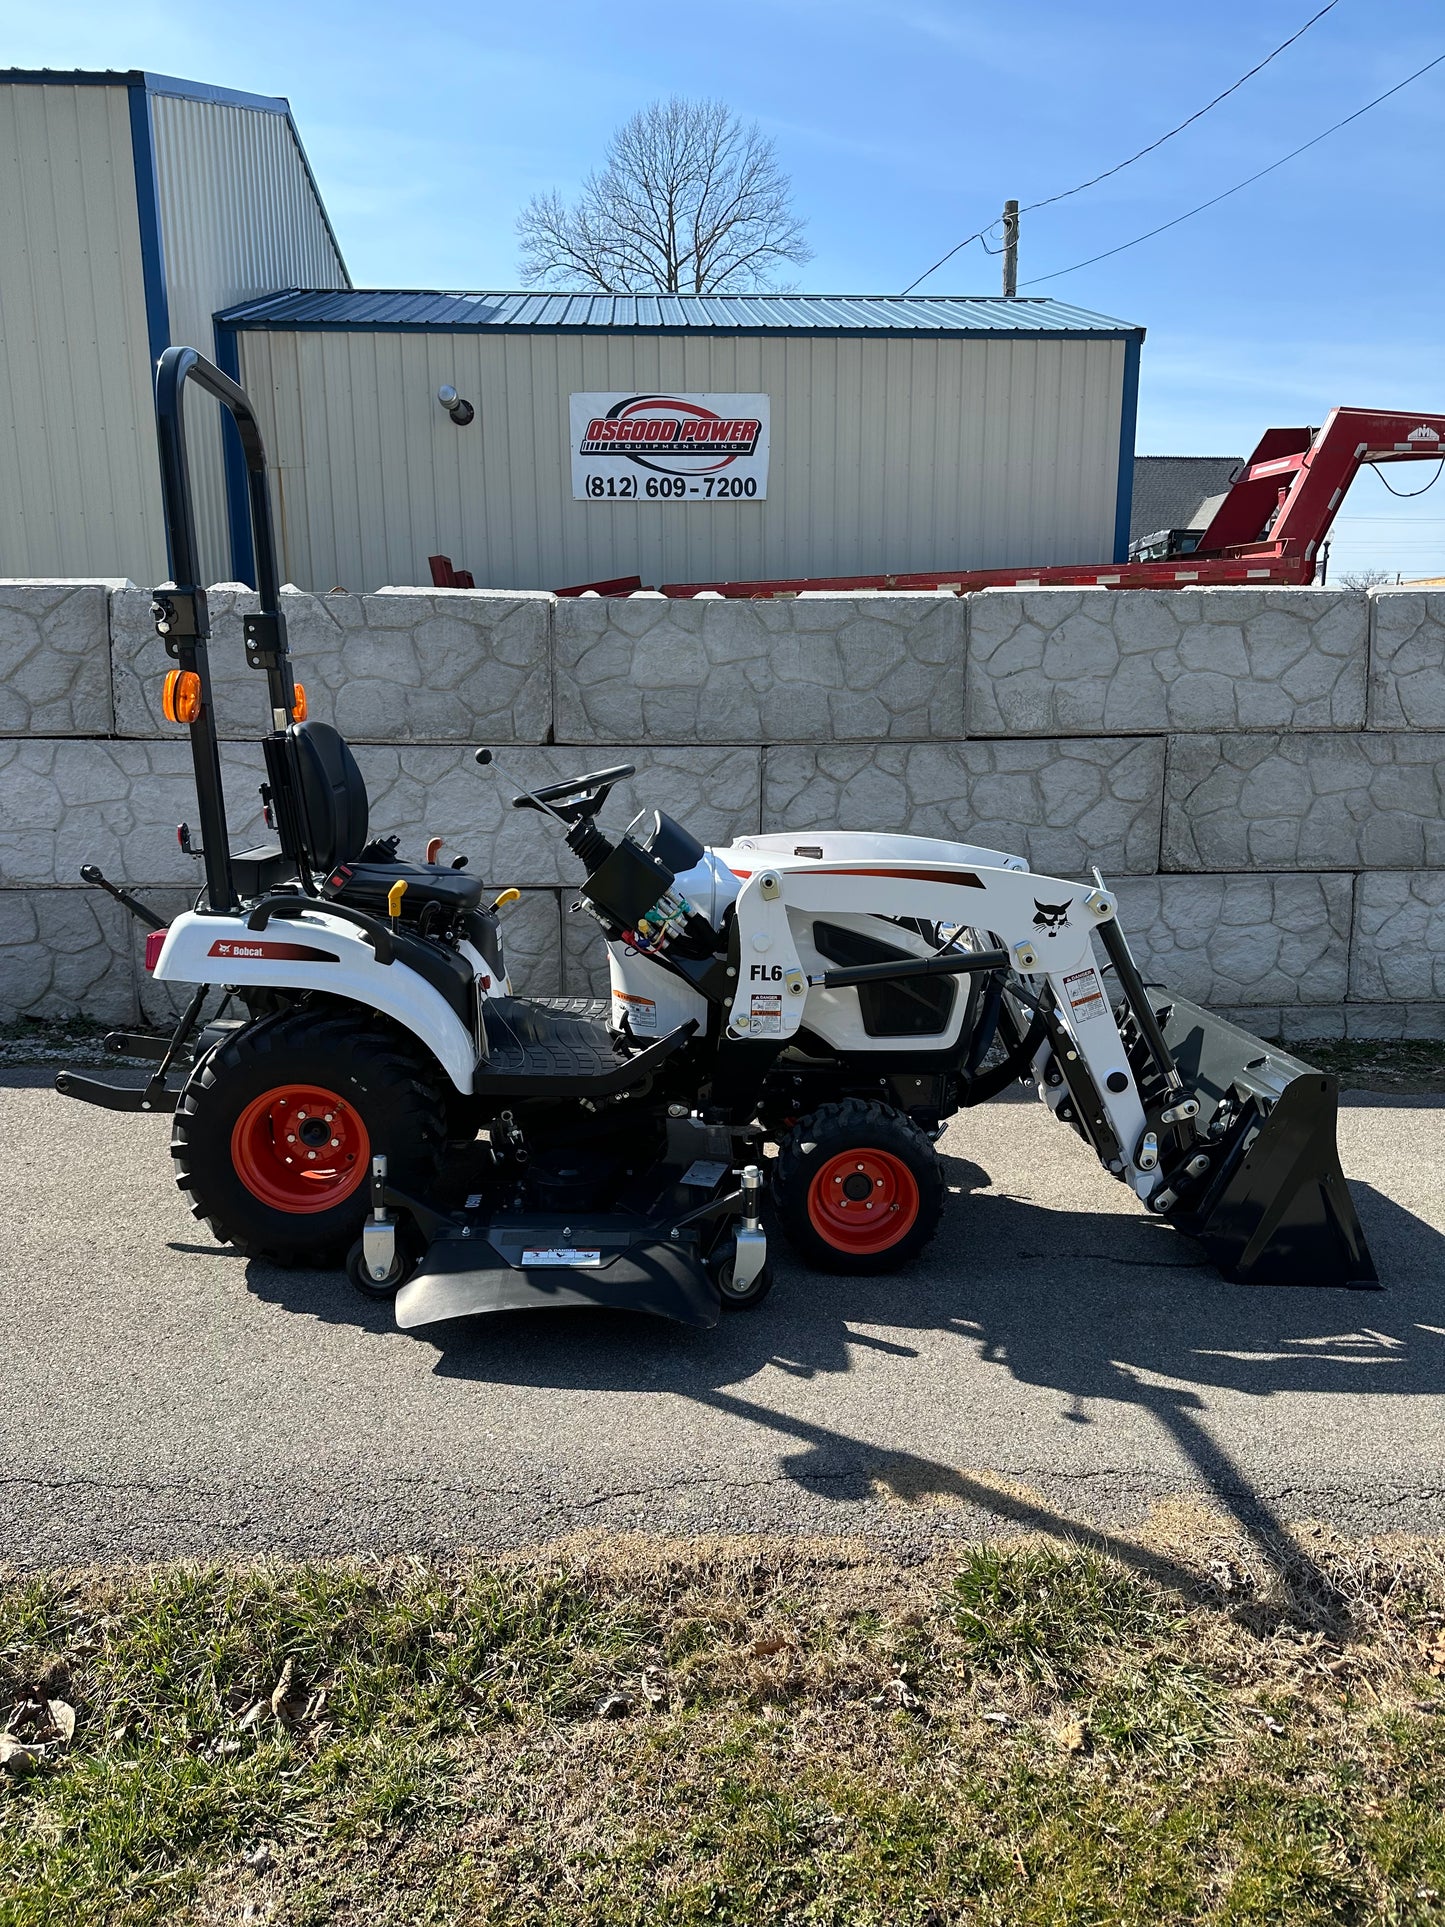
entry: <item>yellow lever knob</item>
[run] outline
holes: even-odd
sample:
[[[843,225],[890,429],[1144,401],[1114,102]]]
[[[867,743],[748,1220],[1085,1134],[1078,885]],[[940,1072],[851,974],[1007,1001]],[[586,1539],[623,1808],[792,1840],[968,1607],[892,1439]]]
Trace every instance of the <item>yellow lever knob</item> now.
[[[387,899],[388,913],[393,922],[399,917],[402,901],[407,891],[408,885],[406,879],[398,879],[390,888]]]
[[[514,887],[509,887],[498,895],[491,906],[494,912],[520,900],[521,894],[520,890]]]

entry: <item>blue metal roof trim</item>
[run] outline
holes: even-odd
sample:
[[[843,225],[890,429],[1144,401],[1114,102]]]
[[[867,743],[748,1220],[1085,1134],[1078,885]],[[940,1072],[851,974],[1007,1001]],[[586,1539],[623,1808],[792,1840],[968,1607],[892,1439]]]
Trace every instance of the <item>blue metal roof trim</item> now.
[[[140,70],[83,70],[19,69],[0,69],[0,83],[101,86],[141,86],[148,92],[245,107],[290,117],[289,102],[283,97],[268,97]]]
[[[234,306],[216,317],[225,324],[247,328],[290,330],[386,331],[507,328],[519,330],[697,331],[1010,335],[1087,335],[1143,339],[1144,328],[1043,297],[803,295],[682,296],[678,295],[607,295],[537,292],[461,292],[362,289],[342,291],[289,290]]]
[[[269,97],[141,70],[65,70],[0,68],[0,84],[126,86],[131,90],[133,109],[136,96],[161,95],[262,111],[285,118],[348,289],[352,286],[345,260],[289,104],[285,97]]]

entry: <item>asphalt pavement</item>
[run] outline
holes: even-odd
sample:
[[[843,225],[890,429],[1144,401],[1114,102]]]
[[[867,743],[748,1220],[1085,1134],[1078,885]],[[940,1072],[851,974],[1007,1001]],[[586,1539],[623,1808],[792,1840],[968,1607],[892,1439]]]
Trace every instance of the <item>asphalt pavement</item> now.
[[[1340,1120],[1343,1159],[1385,1288],[1378,1292],[1248,1289],[1222,1283],[1188,1241],[1148,1218],[1075,1139],[1024,1097],[955,1120],[943,1144],[952,1199],[927,1258],[900,1276],[868,1280],[811,1275],[781,1252],[772,1297],[707,1333],[594,1312],[504,1314],[435,1333],[401,1334],[337,1274],[279,1270],[213,1245],[191,1218],[170,1174],[167,1119],[109,1114],[54,1095],[51,1070],[0,1071],[0,1560],[26,1565],[232,1552],[319,1553],[516,1546],[585,1530],[843,1532],[905,1545],[947,1534],[1140,1524],[1162,1500],[1198,1494],[1264,1533],[1283,1520],[1322,1520],[1351,1532],[1445,1526],[1445,1098],[1348,1096]]]

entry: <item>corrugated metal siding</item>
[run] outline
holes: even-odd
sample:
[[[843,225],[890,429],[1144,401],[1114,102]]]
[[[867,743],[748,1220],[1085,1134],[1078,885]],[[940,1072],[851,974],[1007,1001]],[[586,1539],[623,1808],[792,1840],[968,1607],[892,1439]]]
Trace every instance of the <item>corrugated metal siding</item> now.
[[[158,93],[150,95],[171,341],[194,346],[214,359],[213,315],[217,310],[284,286],[345,288],[347,276],[285,114]],[[197,395],[190,412],[189,435],[196,483],[198,532],[207,581],[230,576],[218,412],[212,402]]]
[[[702,328],[748,332],[899,332],[1062,333],[1134,331],[1131,325],[1045,297],[794,295],[628,296],[565,293],[449,292],[372,289],[329,293],[292,288],[245,305],[226,318],[251,326],[515,328],[529,330],[663,331]]]
[[[161,579],[165,566],[149,381],[149,353],[127,91],[125,87],[4,85],[0,87],[0,575],[129,575],[141,583]]]
[[[242,332],[241,375],[259,410],[280,470],[284,574],[308,589],[427,582],[427,555],[441,549],[488,587],[554,587],[637,571],[647,582],[1105,561],[1112,555],[1125,349],[1122,339],[692,335],[490,332]],[[773,413],[769,499],[763,503],[596,503],[571,500],[566,408],[571,391],[767,392]],[[440,383],[450,382],[479,409],[477,424],[458,431],[434,401]]]

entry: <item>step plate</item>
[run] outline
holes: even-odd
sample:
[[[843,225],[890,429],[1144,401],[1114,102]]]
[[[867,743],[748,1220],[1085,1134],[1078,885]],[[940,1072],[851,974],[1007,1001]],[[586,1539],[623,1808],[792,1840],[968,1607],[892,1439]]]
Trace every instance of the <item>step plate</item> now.
[[[496,1311],[585,1307],[644,1312],[703,1330],[717,1324],[721,1307],[717,1288],[696,1256],[681,1246],[659,1240],[645,1229],[600,1218],[582,1222],[541,1215],[496,1223],[469,1237],[449,1236],[431,1244],[416,1274],[399,1291],[394,1304],[397,1326],[407,1330]],[[572,1254],[565,1265],[523,1263],[525,1258],[554,1251]]]

